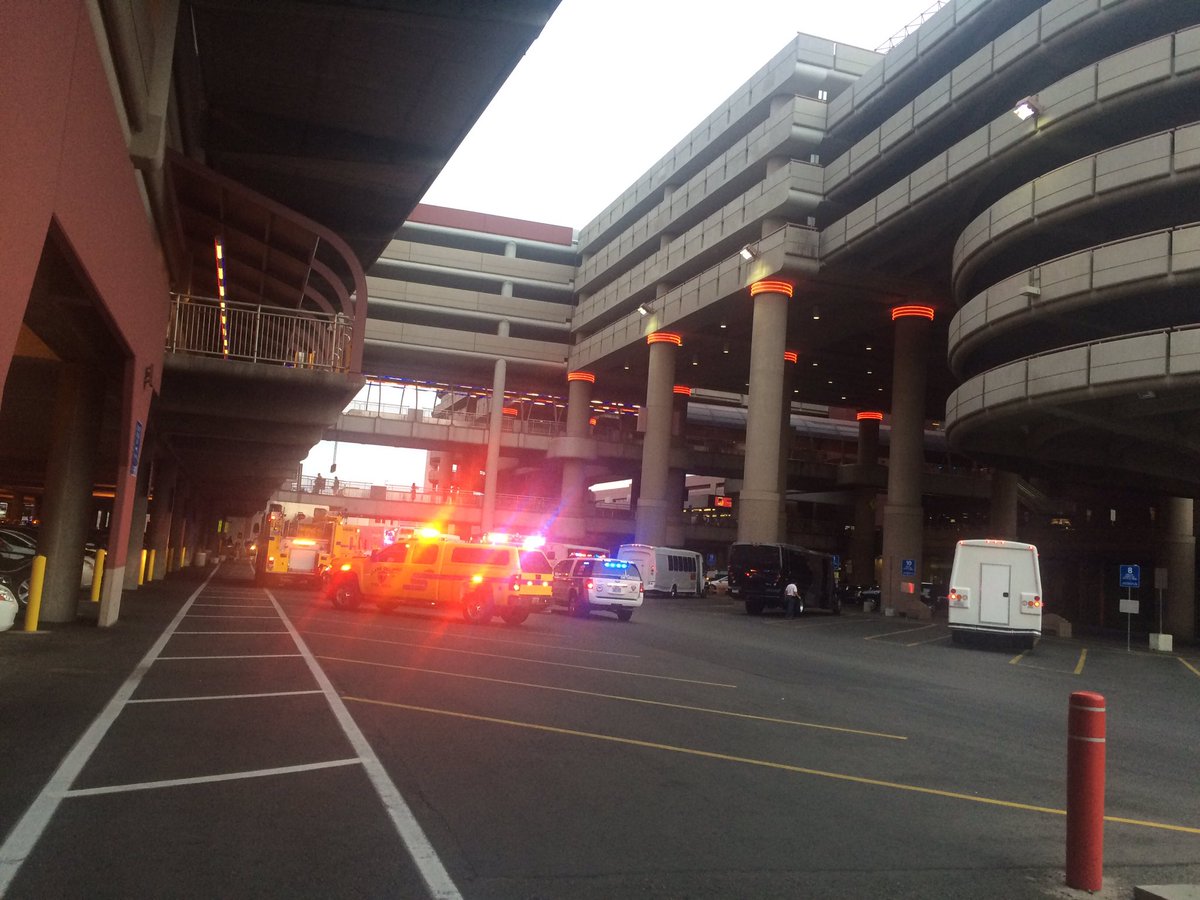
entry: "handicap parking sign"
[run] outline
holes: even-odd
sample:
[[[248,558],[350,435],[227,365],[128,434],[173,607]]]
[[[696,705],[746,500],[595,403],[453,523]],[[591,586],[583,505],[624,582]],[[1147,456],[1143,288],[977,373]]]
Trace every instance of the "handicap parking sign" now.
[[[903,559],[901,563],[901,573],[902,577],[914,577],[916,573],[915,568],[915,559]]]
[[[1119,586],[1125,588],[1140,588],[1140,565],[1120,565],[1120,579]]]

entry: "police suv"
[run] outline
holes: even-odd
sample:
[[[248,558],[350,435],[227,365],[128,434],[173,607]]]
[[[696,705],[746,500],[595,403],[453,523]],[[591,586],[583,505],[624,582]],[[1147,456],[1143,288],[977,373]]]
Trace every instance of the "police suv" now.
[[[636,565],[628,561],[601,557],[597,558],[568,558],[557,563],[554,568],[552,583],[552,604],[565,607],[572,616],[586,617],[591,610],[606,610],[614,612],[620,621],[629,621],[635,609],[642,605],[645,591],[641,575]]]

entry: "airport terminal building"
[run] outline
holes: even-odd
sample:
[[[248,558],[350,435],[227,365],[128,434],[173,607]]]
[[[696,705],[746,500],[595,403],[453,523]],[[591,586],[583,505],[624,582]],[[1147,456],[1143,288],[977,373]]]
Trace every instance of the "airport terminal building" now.
[[[472,525],[525,524],[551,506],[558,533],[708,549],[736,541],[795,541],[840,555],[850,583],[880,583],[886,607],[919,615],[913,587],[946,565],[958,538],[1014,537],[1040,546],[1048,610],[1088,628],[1117,626],[1117,566],[1132,562],[1164,576],[1164,622],[1145,612],[1138,627],[1196,638],[1194,498],[1200,488],[1200,6],[1189,0],[950,0],[884,53],[800,34],[577,234],[566,228],[417,204],[436,171],[383,171],[445,96],[424,93],[379,56],[379,92],[407,83],[410,105],[357,103],[353,78],[294,92],[266,53],[234,66],[225,54],[272,39],[271,11],[249,24],[223,8],[184,2],[168,20],[132,20],[125,8],[61,0],[3,27],[4,143],[6,262],[3,428],[33,430],[50,462],[14,452],[0,469],[12,496],[38,496],[44,532],[69,581],[70,560],[98,491],[112,493],[109,550],[119,574],[103,593],[109,622],[143,545],[170,552],[210,541],[220,518],[259,508],[321,435],[429,448],[471,473]],[[366,378],[439,388],[439,404],[394,415],[339,415]],[[555,4],[521,21],[456,23],[483,48],[497,34],[512,41],[489,57],[493,76],[513,66]],[[686,475],[723,478],[735,516],[698,522],[682,504]],[[485,101],[483,72],[462,72],[460,118],[423,142],[450,149]],[[629,510],[600,516],[586,486],[632,478]],[[69,32],[78,54],[71,79],[51,58]],[[395,39],[415,43],[413,17],[394,16]],[[345,26],[347,49],[378,21]]]

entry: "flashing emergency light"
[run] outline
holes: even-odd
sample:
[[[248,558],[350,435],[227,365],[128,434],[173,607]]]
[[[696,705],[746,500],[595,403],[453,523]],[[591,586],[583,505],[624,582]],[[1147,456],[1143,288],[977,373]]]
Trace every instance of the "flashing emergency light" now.
[[[441,536],[440,530],[431,526],[426,526],[417,530],[416,535],[420,538],[436,538]]]
[[[546,542],[545,536],[535,535],[525,538],[522,544],[523,548],[527,550],[531,550],[540,549],[545,546]]]
[[[295,539],[291,542],[295,546],[315,546],[316,541],[312,539],[300,538],[302,539]]]
[[[348,572],[352,570],[352,564],[348,563],[343,563],[340,567],[340,571],[344,572]]]
[[[508,533],[500,532],[488,532],[483,539],[488,543],[498,544],[507,543],[511,537]]]
[[[483,574],[474,574],[471,578],[471,583],[477,585],[482,583],[484,579]]]

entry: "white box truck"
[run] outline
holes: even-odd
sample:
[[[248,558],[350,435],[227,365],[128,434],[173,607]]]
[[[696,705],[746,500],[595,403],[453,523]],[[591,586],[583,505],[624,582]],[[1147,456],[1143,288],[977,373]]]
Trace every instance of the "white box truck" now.
[[[957,644],[970,635],[1002,635],[1030,648],[1041,633],[1043,601],[1037,548],[1032,544],[994,539],[960,540],[956,547],[948,594],[949,625],[953,639]]]

